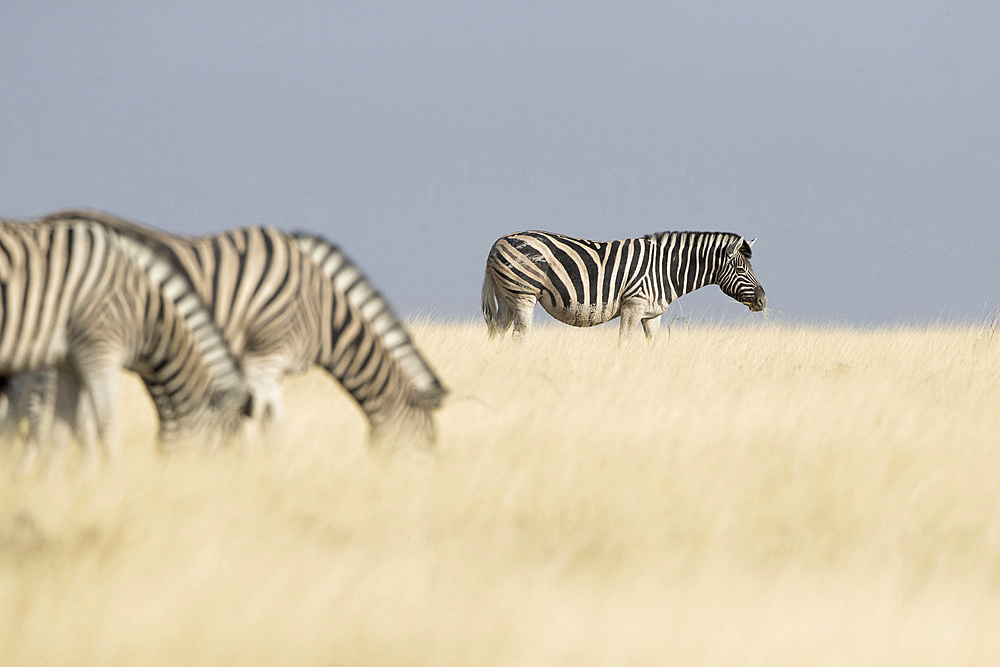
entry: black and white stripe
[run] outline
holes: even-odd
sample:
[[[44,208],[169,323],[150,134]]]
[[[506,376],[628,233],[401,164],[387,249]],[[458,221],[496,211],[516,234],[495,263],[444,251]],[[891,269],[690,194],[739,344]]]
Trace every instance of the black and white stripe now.
[[[80,412],[94,422],[83,433],[90,433],[113,456],[120,436],[116,416],[118,381],[122,366],[138,372],[145,383],[159,414],[161,443],[207,429],[235,432],[241,412],[247,409],[249,392],[238,365],[204,305],[179,267],[137,242],[110,232],[104,225],[82,219],[25,221],[0,220],[0,375],[8,376],[56,368],[80,384]],[[86,437],[80,443],[88,452],[94,444]]]
[[[447,391],[415,345],[405,327],[370,282],[340,249],[316,235],[287,233],[268,227],[249,227],[198,238],[173,235],[96,211],[64,211],[47,217],[51,220],[85,220],[101,224],[116,233],[144,244],[181,267],[211,311],[211,315],[238,358],[255,397],[254,412],[266,426],[279,424],[283,417],[281,381],[285,374],[303,372],[316,364],[328,370],[357,402],[370,423],[372,444],[408,439],[431,445],[436,439],[432,411],[439,407]]]
[[[493,245],[488,256],[482,294],[482,310],[491,336],[502,334],[513,324],[514,336],[523,336],[530,330],[533,310],[536,302],[557,320],[575,326],[593,326],[621,316],[620,337],[627,336],[640,320],[648,338],[652,338],[668,305],[679,297],[709,284],[718,284],[724,293],[755,311],[763,310],[767,304],[764,291],[754,275],[750,262],[752,241],[746,242],[740,235],[718,232],[663,232],[636,239],[596,242],[541,231],[527,231],[501,237]]]
[[[382,296],[343,252],[320,237],[305,233],[295,233],[294,238],[301,251],[319,268],[326,280],[319,281],[318,288],[311,296],[311,305],[320,309],[319,348],[315,363],[327,369],[357,401],[368,417],[374,439],[417,436],[432,445],[436,437],[431,412],[441,405],[447,391],[413,342],[411,336]]]

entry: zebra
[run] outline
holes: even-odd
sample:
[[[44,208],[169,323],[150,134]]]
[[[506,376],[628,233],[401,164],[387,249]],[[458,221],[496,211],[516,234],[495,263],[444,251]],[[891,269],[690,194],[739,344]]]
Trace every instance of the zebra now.
[[[750,264],[752,240],[748,242],[737,234],[721,232],[660,232],[637,238],[604,242],[590,241],[542,231],[527,231],[503,236],[494,243],[488,255],[482,291],[482,311],[491,337],[504,334],[513,322],[513,337],[522,338],[529,332],[536,301],[557,320],[574,326],[589,327],[620,317],[619,340],[624,342],[640,320],[646,337],[652,341],[667,306],[682,295],[710,284],[718,284],[724,293],[757,313],[766,307],[766,296]]]
[[[118,456],[120,433],[116,411],[119,374],[122,366],[135,371],[143,378],[160,420],[159,440],[162,447],[207,430],[234,435],[250,405],[249,390],[237,363],[207,309],[180,268],[136,241],[110,232],[104,225],[82,219],[19,221],[0,218],[0,371],[8,394],[23,374],[54,369],[79,383],[79,419],[89,424],[80,444],[88,458],[99,442],[109,459]],[[28,438],[23,456],[28,460],[36,455],[37,439]],[[14,409],[20,401],[8,400],[7,421],[19,418]]]
[[[117,234],[141,243],[180,266],[210,310],[212,317],[242,365],[243,372],[252,389],[254,419],[270,438],[284,420],[281,380],[284,375],[303,373],[315,364],[325,369],[345,388],[364,413],[369,424],[369,444],[372,449],[385,449],[388,444],[410,441],[429,448],[437,441],[432,411],[440,407],[447,391],[387,302],[341,249],[319,236],[303,232],[288,233],[269,227],[247,227],[201,237],[179,236],[134,223],[114,215],[90,210],[69,210],[51,214],[46,220],[82,220],[100,224]]]

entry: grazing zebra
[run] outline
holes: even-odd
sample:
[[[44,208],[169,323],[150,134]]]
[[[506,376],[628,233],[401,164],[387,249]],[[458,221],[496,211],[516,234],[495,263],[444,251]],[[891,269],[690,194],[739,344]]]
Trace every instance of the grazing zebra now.
[[[120,435],[116,414],[119,373],[123,366],[139,373],[147,387],[159,415],[161,445],[209,429],[234,434],[251,398],[239,367],[189,280],[178,267],[139,243],[108,231],[104,225],[81,219],[66,220],[0,221],[0,375],[7,376],[41,371],[42,378],[54,368],[79,382],[81,419],[90,425],[80,443],[88,455],[99,441],[110,458],[117,454]],[[38,441],[28,438],[25,455],[32,458]],[[18,405],[19,400],[10,400],[7,412]],[[18,414],[7,414],[8,420],[20,418]]]
[[[709,284],[718,284],[724,293],[755,311],[764,310],[767,300],[750,264],[752,242],[736,234],[703,232],[663,232],[636,239],[596,242],[535,230],[503,236],[494,243],[488,256],[482,292],[482,308],[490,336],[502,335],[513,322],[513,336],[522,338],[529,332],[536,301],[554,318],[569,325],[584,327],[600,324],[620,316],[619,339],[624,340],[640,321],[648,339],[654,338],[662,314],[674,299]]]
[[[179,236],[142,226],[115,216],[93,211],[64,211],[47,216],[48,220],[82,220],[101,224],[117,234],[139,241],[183,268],[238,358],[254,396],[253,414],[265,428],[273,428],[283,420],[281,380],[285,374],[300,373],[317,364],[336,378],[362,409],[370,425],[369,440],[373,447],[410,440],[430,447],[436,440],[432,411],[439,407],[447,392],[391,308],[342,251],[316,235],[285,233],[269,227],[250,227],[197,238]]]

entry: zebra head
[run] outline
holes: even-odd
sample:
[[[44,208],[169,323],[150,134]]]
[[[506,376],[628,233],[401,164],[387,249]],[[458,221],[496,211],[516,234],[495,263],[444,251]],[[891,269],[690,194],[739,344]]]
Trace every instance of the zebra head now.
[[[751,256],[751,248],[756,239],[746,242],[743,237],[737,237],[725,246],[718,274],[718,284],[726,295],[747,306],[751,311],[756,312],[764,310],[766,306],[766,296],[764,290],[755,276],[750,260]]]

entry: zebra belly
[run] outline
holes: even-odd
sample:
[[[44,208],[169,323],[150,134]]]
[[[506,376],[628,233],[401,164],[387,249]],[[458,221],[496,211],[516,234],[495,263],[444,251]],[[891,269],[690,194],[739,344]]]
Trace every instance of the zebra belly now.
[[[619,312],[616,304],[605,304],[601,306],[586,304],[581,304],[566,306],[555,304],[547,294],[543,293],[539,298],[539,302],[548,314],[559,321],[569,325],[580,327],[589,327],[604,323],[618,316]]]
[[[26,345],[16,346],[12,353],[0,358],[0,374],[14,374],[33,371],[48,366],[52,366],[65,361],[69,354],[64,328],[58,328],[50,342],[39,346],[30,347]]]

